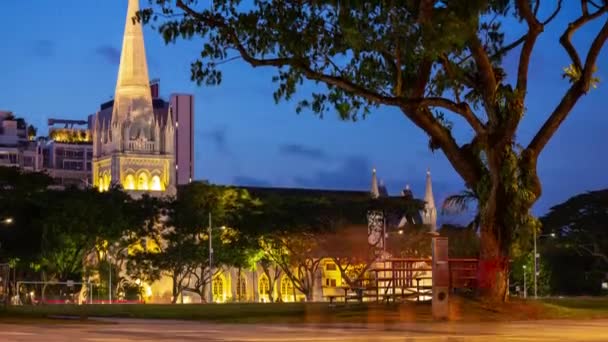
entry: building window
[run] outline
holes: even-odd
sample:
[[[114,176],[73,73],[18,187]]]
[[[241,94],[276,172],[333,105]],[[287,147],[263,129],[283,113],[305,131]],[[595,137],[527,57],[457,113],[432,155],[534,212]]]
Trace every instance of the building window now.
[[[290,301],[294,300],[294,289],[292,281],[286,276],[284,276],[281,281],[281,296],[284,302],[285,301]]]
[[[266,275],[262,275],[259,280],[258,288],[260,296],[268,296],[270,293],[270,283],[268,278]]]
[[[335,271],[337,269],[336,264],[332,263],[328,263],[327,265],[326,263],[326,270],[329,271]]]
[[[224,297],[224,286],[223,277],[219,276],[218,276],[213,279],[212,290],[213,295],[213,299],[215,302],[219,302],[223,301]]]
[[[337,283],[336,279],[330,278],[326,278],[326,286],[329,287],[336,287],[337,285]]]
[[[236,290],[237,294],[237,299],[240,300],[245,300],[247,295],[246,282],[245,276],[241,275],[239,281],[237,282],[237,286]]]

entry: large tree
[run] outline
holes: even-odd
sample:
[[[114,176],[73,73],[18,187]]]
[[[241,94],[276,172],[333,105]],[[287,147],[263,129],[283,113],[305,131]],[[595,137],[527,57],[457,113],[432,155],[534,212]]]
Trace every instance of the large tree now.
[[[460,1],[434,0],[376,1],[345,1],[259,0],[248,6],[237,0],[213,0],[210,6],[208,2],[191,0],[154,0],[139,18],[160,20],[159,30],[167,42],[201,37],[201,55],[192,65],[192,79],[200,84],[215,85],[221,82],[220,65],[234,59],[240,59],[252,66],[275,68],[278,74],[273,80],[278,83],[275,100],[290,99],[305,79],[326,86],[317,87],[310,100],[300,101],[297,110],[308,108],[321,115],[330,110],[336,110],[341,118],[355,120],[381,105],[395,108],[429,136],[431,149],[441,149],[454,168],[480,200],[483,274],[487,275],[480,283],[487,297],[493,299],[506,299],[509,250],[513,232],[530,222],[529,210],[541,194],[541,185],[537,173],[537,162],[539,155],[578,101],[594,84],[597,58],[608,37],[608,2],[604,0],[581,0],[573,20],[564,28],[559,43],[572,61],[564,75],[571,83],[557,104],[547,109],[545,122],[526,147],[518,145],[515,138],[518,127],[525,112],[532,55],[539,37],[561,10],[563,1],[517,0],[482,0]],[[457,142],[452,132],[453,118],[465,124],[474,132],[471,141]],[[578,31],[594,29],[593,21],[604,21],[589,44],[573,44],[572,39]],[[512,83],[506,75],[502,60],[508,54],[517,55],[518,64]],[[505,39],[505,27],[520,25],[524,34],[511,41]],[[541,18],[538,14],[544,11],[548,14]]]
[[[552,283],[556,292],[564,294],[599,294],[601,282],[608,279],[608,230],[606,226],[608,219],[608,190],[605,189],[576,195],[566,201],[551,208],[548,214],[541,218],[544,236],[548,236],[541,244],[542,257],[548,260],[552,270]],[[553,239],[550,234],[554,235]]]

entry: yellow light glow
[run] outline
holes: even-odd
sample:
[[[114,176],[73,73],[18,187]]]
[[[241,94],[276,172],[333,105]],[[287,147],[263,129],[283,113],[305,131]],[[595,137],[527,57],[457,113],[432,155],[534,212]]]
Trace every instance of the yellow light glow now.
[[[126,176],[123,184],[123,188],[126,190],[135,190],[135,180],[133,175],[130,174]]]
[[[158,175],[154,175],[152,178],[151,183],[151,190],[156,191],[162,191],[163,189],[160,178]]]
[[[49,134],[51,139],[57,142],[68,143],[88,143],[92,142],[92,138],[89,130],[80,129],[58,128],[53,128]]]
[[[138,177],[137,191],[138,190],[148,190],[149,188],[148,181],[148,177],[146,173],[142,172],[141,172]]]

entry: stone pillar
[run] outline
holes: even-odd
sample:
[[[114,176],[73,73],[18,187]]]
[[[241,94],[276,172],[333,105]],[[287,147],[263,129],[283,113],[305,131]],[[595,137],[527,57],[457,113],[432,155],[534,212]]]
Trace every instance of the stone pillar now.
[[[449,272],[448,245],[448,238],[435,236],[432,239],[432,283],[432,314],[434,319],[441,320],[447,320],[449,316]]]

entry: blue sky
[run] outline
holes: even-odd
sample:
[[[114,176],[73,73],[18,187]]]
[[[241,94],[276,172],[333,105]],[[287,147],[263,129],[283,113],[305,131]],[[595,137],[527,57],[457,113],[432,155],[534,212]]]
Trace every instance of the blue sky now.
[[[196,178],[226,184],[363,189],[369,189],[371,170],[375,166],[391,193],[397,193],[409,183],[418,197],[423,195],[425,171],[431,167],[437,204],[447,195],[462,190],[463,183],[440,152],[429,152],[427,137],[395,109],[379,109],[363,122],[341,122],[331,114],[320,120],[309,113],[295,114],[295,102],[275,104],[273,98],[272,69],[251,69],[239,60],[225,64],[223,82],[219,87],[199,87],[190,81],[189,63],[198,55],[200,40],[166,46],[158,34],[147,26],[145,33],[150,77],[161,79],[161,95],[166,98],[172,92],[194,93],[196,104]],[[0,57],[0,109],[12,110],[46,132],[47,117],[83,118],[97,110],[100,103],[113,96],[125,18],[126,0],[63,0],[59,1],[3,1],[0,7],[3,17],[0,23],[0,30],[3,34],[3,48]],[[551,206],[583,191],[605,188],[608,184],[608,165],[603,147],[608,140],[608,85],[603,83],[580,102],[541,156],[538,167],[545,192],[533,210],[540,215]],[[561,77],[562,68],[569,64],[566,54],[557,44],[557,38],[576,10],[574,1],[566,1],[568,6],[542,36],[533,56],[526,116],[518,134],[521,141],[526,143],[561,97],[568,85]],[[608,80],[608,48],[604,48],[598,64],[598,75],[603,81]],[[576,44],[585,47],[598,29],[596,25],[576,36]],[[470,131],[456,120],[457,137],[467,137]],[[517,60],[512,56],[506,60],[507,71],[511,73]],[[521,32],[521,26],[513,25],[508,34],[514,37]]]

